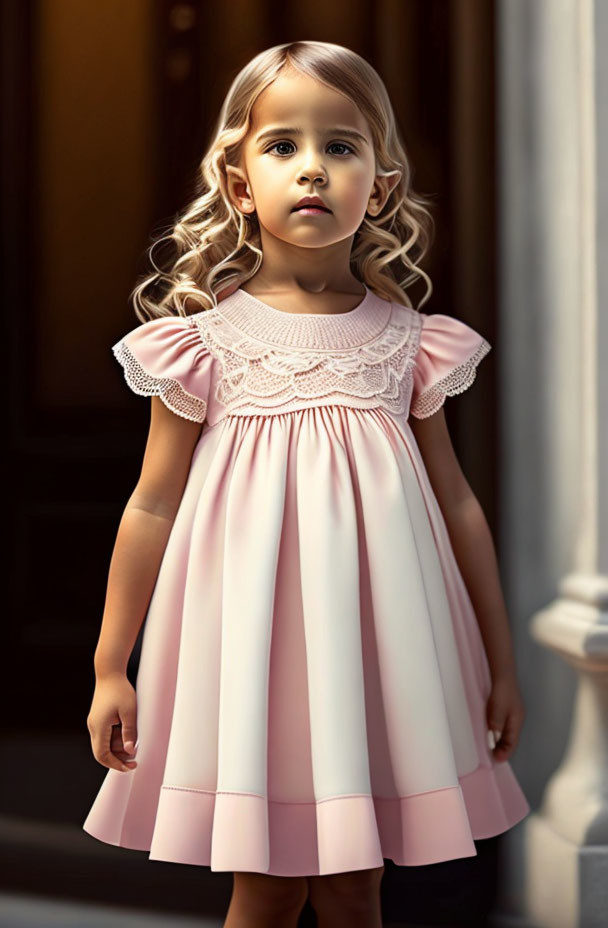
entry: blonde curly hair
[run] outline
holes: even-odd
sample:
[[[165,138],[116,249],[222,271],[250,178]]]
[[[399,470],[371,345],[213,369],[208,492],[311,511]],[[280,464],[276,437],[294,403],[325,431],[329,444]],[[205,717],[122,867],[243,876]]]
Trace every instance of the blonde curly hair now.
[[[374,143],[377,175],[401,170],[401,176],[378,216],[365,216],[354,238],[350,259],[352,274],[383,299],[413,306],[404,288],[421,276],[427,284],[427,293],[418,305],[418,310],[429,298],[433,290],[430,278],[419,265],[431,243],[435,223],[426,205],[431,201],[411,190],[411,171],[385,85],[373,67],[365,59],[346,47],[318,41],[296,41],[275,46],[258,54],[236,75],[224,101],[211,142],[198,170],[196,199],[178,217],[169,233],[156,239],[147,252],[155,273],[145,275],[130,294],[138,318],[142,321],[161,316],[188,314],[217,306],[219,300],[255,274],[263,259],[257,216],[244,216],[232,203],[228,195],[226,165],[238,163],[241,145],[249,130],[251,110],[258,95],[276,79],[283,70],[291,68],[316,79],[350,98],[366,118]],[[156,266],[152,252],[161,242],[172,241],[178,253],[167,271]]]

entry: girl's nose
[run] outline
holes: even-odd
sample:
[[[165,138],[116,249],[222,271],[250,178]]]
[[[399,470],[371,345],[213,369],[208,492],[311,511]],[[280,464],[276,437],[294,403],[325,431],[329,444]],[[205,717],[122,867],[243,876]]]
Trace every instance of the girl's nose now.
[[[312,179],[313,182],[325,182],[326,178],[325,173],[318,169],[305,172],[300,175],[300,180],[303,181],[307,180]]]

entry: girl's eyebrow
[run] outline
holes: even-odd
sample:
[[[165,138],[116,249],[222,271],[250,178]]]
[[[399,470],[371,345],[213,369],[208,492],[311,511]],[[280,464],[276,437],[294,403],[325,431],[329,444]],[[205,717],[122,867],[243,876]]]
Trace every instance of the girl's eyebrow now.
[[[291,127],[274,127],[258,135],[255,141],[259,142],[268,137],[280,134],[303,135],[302,129]],[[343,127],[336,127],[326,130],[318,130],[318,135],[329,134],[338,134],[358,139],[368,144],[367,139],[360,133],[354,130]]]

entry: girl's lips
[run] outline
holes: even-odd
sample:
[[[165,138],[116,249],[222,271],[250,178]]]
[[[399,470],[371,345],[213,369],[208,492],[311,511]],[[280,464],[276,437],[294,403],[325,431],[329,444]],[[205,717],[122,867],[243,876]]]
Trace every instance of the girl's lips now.
[[[317,206],[312,206],[308,206],[300,207],[296,207],[293,211],[306,214],[313,214],[330,213],[331,211],[325,208]]]

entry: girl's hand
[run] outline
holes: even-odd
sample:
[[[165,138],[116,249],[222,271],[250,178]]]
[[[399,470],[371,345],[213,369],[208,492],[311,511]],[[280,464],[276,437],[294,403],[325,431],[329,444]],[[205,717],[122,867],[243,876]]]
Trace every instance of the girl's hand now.
[[[121,771],[129,771],[137,766],[137,762],[128,759],[136,754],[135,743],[137,739],[136,718],[136,693],[125,674],[114,674],[97,681],[90,711],[86,721],[90,733],[92,748],[95,759],[104,766]]]
[[[519,689],[515,673],[506,672],[494,678],[486,709],[486,718],[489,731],[494,733],[494,739],[496,743],[492,750],[494,761],[499,762],[507,760],[512,754],[516,748],[525,716],[525,707]]]

